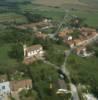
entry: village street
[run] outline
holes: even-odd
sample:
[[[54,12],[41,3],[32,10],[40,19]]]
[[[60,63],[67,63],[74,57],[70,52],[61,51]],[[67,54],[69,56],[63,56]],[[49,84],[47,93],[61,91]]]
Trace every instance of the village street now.
[[[71,53],[71,51],[74,49],[70,49],[70,50],[66,52],[65,60],[62,66],[61,67],[62,72],[66,75],[70,83],[69,83],[71,90],[72,96],[72,100],[80,100],[79,97],[77,89],[77,87],[71,82],[70,73],[67,68],[66,66],[67,64],[67,60]]]

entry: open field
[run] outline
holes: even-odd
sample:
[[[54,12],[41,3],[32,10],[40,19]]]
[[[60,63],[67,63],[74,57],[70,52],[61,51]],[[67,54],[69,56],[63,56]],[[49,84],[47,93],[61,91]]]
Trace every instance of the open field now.
[[[96,27],[94,28],[98,27],[98,21],[97,23],[98,17],[98,12],[94,12],[90,11],[89,12],[85,11],[80,11],[76,10],[78,11],[71,11],[70,14],[72,15],[79,16],[79,17],[84,19],[84,23],[85,23],[92,27]]]
[[[69,13],[72,15],[74,15],[82,17],[86,19],[88,19],[84,22],[86,23],[90,26],[92,26],[97,27],[98,21],[97,23],[98,17],[97,19],[98,11],[98,7],[93,5],[98,4],[97,0],[90,0],[90,1],[88,0],[84,1],[86,0],[81,1],[83,0],[14,0],[15,4],[13,4],[13,0],[8,0],[6,1],[10,3],[9,4],[13,5],[11,10],[8,5],[0,6],[0,11],[7,11],[3,13],[0,13],[0,22],[13,22],[13,21],[17,23],[26,23],[28,22],[26,18],[23,14],[23,13],[28,12],[33,13],[31,14],[36,13],[38,13],[43,15],[47,17],[51,17],[52,18],[58,22],[59,20],[60,22],[63,17],[65,13],[65,10],[69,10]],[[8,9],[4,9],[7,7]],[[13,9],[14,10],[14,14],[13,11]],[[23,3],[26,2],[28,3]],[[15,8],[16,6],[16,10]],[[30,3],[31,2],[33,3]],[[13,8],[14,6],[14,9]]]
[[[11,45],[7,44],[5,45],[1,45],[0,48],[0,70],[2,68],[6,69],[10,68],[8,69],[15,67],[16,67],[17,63],[15,60],[11,59],[8,55],[11,48]]]
[[[14,13],[2,13],[4,14],[0,14],[0,23],[3,22],[11,22],[22,23],[25,22],[23,23],[27,22],[26,16],[25,18],[24,16]]]
[[[36,1],[32,1],[32,3],[45,5],[50,6],[62,6],[64,4],[77,4],[86,5],[84,4],[78,0],[34,0]]]

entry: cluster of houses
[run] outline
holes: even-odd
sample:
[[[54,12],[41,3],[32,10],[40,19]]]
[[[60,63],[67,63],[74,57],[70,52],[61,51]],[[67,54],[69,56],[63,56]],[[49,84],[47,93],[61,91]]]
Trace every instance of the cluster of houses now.
[[[84,57],[87,56],[89,56],[95,53],[93,52],[91,52],[87,51],[87,44],[91,43],[92,42],[97,39],[98,35],[97,31],[96,30],[96,29],[81,27],[83,28],[79,28],[78,30],[80,34],[79,33],[78,37],[75,38],[71,35],[72,33],[75,34],[74,31],[74,29],[67,29],[69,28],[64,29],[64,31],[58,33],[58,36],[63,39],[64,43],[66,44],[71,48],[77,48],[75,50],[78,56],[79,55],[80,55]]]
[[[26,89],[24,90],[28,90],[32,88],[32,80],[30,79],[20,80],[8,81],[6,75],[1,75],[0,78],[0,96],[8,95],[9,96],[14,94],[12,93],[18,93],[23,90]]]
[[[15,26],[16,28],[21,29],[33,29],[31,30],[37,31],[39,29],[43,29],[41,30],[50,28],[54,27],[52,23],[52,20],[50,19],[44,19],[43,21],[34,23],[26,24]]]

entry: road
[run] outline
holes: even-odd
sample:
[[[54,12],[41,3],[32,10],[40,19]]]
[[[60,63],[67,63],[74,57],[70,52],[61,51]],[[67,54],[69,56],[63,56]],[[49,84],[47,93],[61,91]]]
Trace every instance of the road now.
[[[77,88],[74,84],[70,83],[70,85],[72,96],[72,100],[80,100],[79,97],[78,93]]]
[[[73,16],[69,15],[71,16],[68,15],[68,11],[66,9],[64,17],[63,16],[62,20],[59,24],[57,29],[55,33],[51,34],[48,34],[48,36],[54,40],[56,40],[56,39],[55,35],[56,37],[58,33],[59,32],[63,25],[64,23],[65,25],[65,19],[66,21],[68,17],[72,16],[71,17]]]
[[[66,66],[67,64],[67,60],[69,56],[71,53],[71,51],[74,49],[70,49],[67,53],[67,57],[66,55],[64,62],[61,67],[57,66],[54,64],[48,61],[43,60],[43,62],[52,66],[56,69],[59,70],[59,69],[63,71],[62,72],[66,75],[70,82],[70,84],[72,95],[72,99],[75,100],[79,100],[78,92],[76,86],[73,84],[72,84],[70,76],[70,72],[68,70]],[[57,35],[62,26],[64,22],[67,18],[68,16],[66,11],[65,10],[65,14],[62,21],[61,22],[58,26],[58,27],[57,31],[53,34],[49,34],[49,37],[53,39],[54,40],[56,40],[55,36]]]
[[[66,75],[70,83],[69,83],[71,90],[72,96],[72,100],[80,100],[79,97],[78,93],[77,88],[72,82],[70,77],[70,73],[67,68],[66,66],[67,64],[67,60],[71,53],[73,49],[71,49],[65,53],[67,54],[66,55],[65,60],[62,66],[61,67],[62,72]]]

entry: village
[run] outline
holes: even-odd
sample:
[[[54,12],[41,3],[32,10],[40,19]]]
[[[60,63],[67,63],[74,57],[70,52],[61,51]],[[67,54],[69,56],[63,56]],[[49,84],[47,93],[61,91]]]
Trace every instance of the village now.
[[[0,100],[98,100],[98,0],[0,0]]]
[[[70,54],[71,52],[80,57],[85,58],[91,57],[95,55],[95,53],[94,51],[89,49],[88,46],[88,45],[92,43],[98,39],[98,34],[97,30],[93,28],[87,27],[81,26],[83,27],[74,28],[64,27],[59,30],[59,31],[54,38],[53,36],[51,41],[55,41],[57,42],[59,41],[64,44],[65,48],[68,47],[61,53],[66,57],[64,57],[67,61],[67,58]],[[71,100],[80,100],[78,95],[76,87],[72,87],[75,85],[69,85],[71,84],[66,82],[66,81],[70,81],[69,75],[67,74],[69,71],[66,72],[66,68],[65,63],[66,63],[64,60],[64,63],[61,68],[51,62],[47,60],[47,51],[45,48],[46,46],[41,45],[43,44],[38,43],[30,45],[29,43],[29,45],[25,43],[26,44],[22,44],[23,58],[23,60],[21,61],[23,64],[28,66],[29,65],[39,61],[43,61],[42,62],[52,66],[58,71],[59,71],[59,77],[57,81],[58,85],[57,84],[57,89],[55,93],[57,95],[63,95],[67,94],[69,95],[68,98],[74,98]],[[28,77],[29,78],[22,78],[17,80],[12,78],[13,79],[9,80],[8,79],[6,75],[0,75],[0,100],[10,100],[10,97],[15,98],[15,100],[20,100],[19,95],[19,93],[23,90],[24,90],[28,91],[33,89],[33,80]],[[51,22],[53,21],[49,19],[45,19],[41,22],[31,24],[16,26],[15,27],[15,28],[25,30],[29,29],[33,30],[34,34],[34,37],[38,40],[46,41],[47,40],[51,39],[51,35],[49,35],[54,33],[50,33],[48,34],[42,31],[43,30],[47,30],[51,28],[56,27],[54,23]],[[54,84],[51,81],[49,85],[50,90],[52,90]],[[89,96],[85,95],[84,96],[84,100],[88,100]],[[20,72],[21,75],[25,73]],[[67,79],[64,78],[67,77]],[[51,52],[53,52],[52,50]]]

